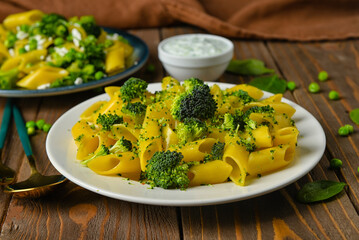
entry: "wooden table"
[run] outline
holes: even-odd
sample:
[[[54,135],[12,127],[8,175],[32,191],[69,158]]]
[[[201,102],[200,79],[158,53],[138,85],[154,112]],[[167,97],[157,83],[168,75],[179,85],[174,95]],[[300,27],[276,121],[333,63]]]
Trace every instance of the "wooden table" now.
[[[38,199],[17,199],[0,191],[0,239],[173,239],[359,239],[359,174],[357,170],[359,163],[359,127],[354,125],[355,133],[347,137],[340,137],[337,132],[338,128],[345,124],[352,124],[348,112],[359,107],[359,40],[306,43],[271,41],[233,40],[235,47],[235,58],[240,59],[254,58],[262,60],[284,78],[295,82],[298,87],[293,93],[285,92],[285,97],[298,103],[314,115],[324,128],[327,140],[326,150],[324,155],[317,166],[305,176],[296,182],[282,189],[263,196],[228,204],[198,207],[166,207],[137,204],[108,198],[89,191],[69,182],[54,193]],[[46,122],[53,123],[66,111],[77,104],[100,93],[92,90],[85,92],[53,97],[18,99],[17,102],[26,121],[44,118]],[[129,31],[141,38],[148,44],[150,51],[149,63],[155,65],[155,72],[149,72],[144,68],[134,75],[150,82],[159,82],[165,74],[157,57],[157,46],[161,39],[178,34],[200,32],[200,30],[185,26],[170,28],[135,30]],[[299,188],[307,182],[324,179],[346,182],[348,185],[343,192],[331,200],[314,204],[301,204],[294,199]],[[26,179],[30,171],[13,123],[1,158],[4,163],[18,171],[18,180]],[[45,174],[53,174],[57,172],[48,160],[45,149],[46,133],[37,133],[31,140],[34,152],[37,157],[39,170]],[[328,81],[319,83],[322,92],[316,94],[308,93],[307,86],[312,82],[318,82],[317,75],[320,70],[326,70],[330,76]],[[225,73],[219,80],[220,82],[237,83],[246,83],[250,79]],[[329,169],[329,160],[336,157],[343,161],[343,168],[335,171]],[[339,101],[332,101],[327,98],[330,90],[337,90],[342,97]],[[0,98],[0,115],[2,115],[6,99]]]

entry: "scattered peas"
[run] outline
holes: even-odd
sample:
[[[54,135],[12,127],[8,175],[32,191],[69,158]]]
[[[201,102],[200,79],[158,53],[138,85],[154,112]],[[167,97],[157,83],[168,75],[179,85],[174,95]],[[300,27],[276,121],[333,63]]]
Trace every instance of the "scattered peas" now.
[[[309,92],[314,93],[316,93],[320,91],[320,87],[318,83],[313,82],[309,84],[308,88]]]
[[[43,125],[43,129],[41,129],[45,132],[49,132],[49,131],[52,126],[51,124],[46,123]]]
[[[296,87],[296,83],[294,81],[291,81],[287,82],[287,88],[291,91],[293,91]]]
[[[101,71],[99,71],[95,73],[95,79],[98,80],[102,79],[104,77],[104,73]]]
[[[35,133],[35,128],[33,127],[28,127],[27,130],[27,134],[30,135],[34,135]]]
[[[334,159],[331,159],[330,163],[330,167],[334,169],[342,167],[342,162],[341,160],[337,158],[332,158]]]
[[[326,71],[322,71],[320,72],[319,72],[318,76],[318,80],[321,81],[326,81],[328,78],[328,73]]]
[[[63,38],[58,37],[58,39],[57,37],[54,41],[54,45],[57,46],[59,46],[63,44],[65,43],[63,42],[65,42]]]
[[[26,124],[26,128],[35,128],[36,126],[36,125],[35,121],[30,121],[26,122],[25,126]]]
[[[349,134],[354,132],[354,129],[352,125],[348,124],[347,124],[343,126],[338,129],[338,134],[341,136],[345,136],[349,135]]]
[[[41,120],[36,121],[36,127],[41,130],[42,130],[45,123],[45,120],[43,119],[39,119]]]
[[[339,93],[336,91],[333,90],[329,92],[328,96],[330,100],[338,100],[339,98]]]

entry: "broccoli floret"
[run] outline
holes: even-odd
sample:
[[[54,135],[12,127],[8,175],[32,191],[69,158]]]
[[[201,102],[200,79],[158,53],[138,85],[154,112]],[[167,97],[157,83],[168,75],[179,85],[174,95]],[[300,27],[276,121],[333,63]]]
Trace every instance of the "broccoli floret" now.
[[[121,88],[120,90],[121,96],[120,96],[124,102],[129,102],[133,99],[135,98],[139,98],[144,97],[144,94],[147,88],[148,84],[147,82],[141,79],[132,77],[128,79]]]
[[[210,88],[206,85],[198,85],[193,87],[192,91],[187,91],[176,96],[173,102],[172,108],[171,109],[171,113],[174,118],[183,121],[187,118],[197,118],[203,120],[205,120],[213,117],[217,109],[217,104],[210,92]]]
[[[45,14],[42,18],[38,25],[39,33],[49,37],[66,37],[68,34],[68,29],[67,27],[68,23],[65,17],[61,15],[53,13],[49,14]],[[38,33],[35,30],[34,34]]]
[[[96,26],[95,18],[92,16],[82,16],[79,21],[79,23],[84,30],[86,31],[87,35],[92,35],[96,37],[100,36],[101,32],[101,28],[97,25]]]
[[[109,148],[102,144],[99,151],[96,153],[90,158],[81,162],[81,164],[85,165],[86,167],[88,163],[94,159],[100,156],[104,156],[110,154]]]
[[[204,160],[205,162],[213,160],[221,160],[223,156],[224,151],[225,143],[220,142],[216,142],[212,147],[211,152],[207,155],[205,156]]]
[[[237,144],[245,147],[246,149],[246,151],[251,152],[255,151],[256,147],[257,147],[254,142],[249,141],[251,140],[245,139],[240,137],[238,141],[237,140]]]
[[[192,91],[194,87],[199,86],[205,85],[203,84],[205,83],[201,80],[197,78],[191,78],[184,80],[183,85],[181,86],[183,86],[185,91]]]
[[[151,185],[151,187],[160,187],[165,189],[172,188],[180,188],[182,191],[188,187],[190,181],[188,177],[189,165],[188,163],[181,161],[183,159],[183,155],[179,152],[173,151],[163,151],[161,152],[156,152],[153,156],[148,162],[144,175],[147,180],[147,183]]]
[[[17,68],[13,68],[13,69],[6,71],[0,71],[0,89],[13,89],[15,86],[18,79],[18,76],[19,72]]]
[[[244,91],[239,89],[239,90],[233,92],[227,95],[228,96],[234,96],[238,97],[241,101],[242,102],[245,104],[256,101],[256,100],[249,95],[248,92]]]
[[[6,46],[9,50],[9,48],[13,48],[14,47],[17,40],[17,38],[16,34],[10,31],[7,34],[7,36],[4,42],[5,48]]]
[[[143,124],[142,123],[144,119],[147,107],[146,105],[141,103],[142,102],[137,102],[133,103],[128,103],[122,107],[121,111],[125,114],[130,116],[134,121],[136,125],[141,124]]]
[[[179,123],[176,129],[176,133],[180,144],[185,144],[202,138],[206,136],[208,132],[208,127],[207,129],[206,123],[196,118],[186,118],[184,121]]]
[[[131,151],[132,147],[132,142],[126,139],[123,136],[108,150],[112,153],[119,153]]]
[[[108,131],[110,131],[113,125],[115,124],[119,124],[123,123],[123,117],[116,114],[110,114],[112,113],[106,114],[102,114],[100,113],[96,121],[96,123],[102,125],[102,129]]]
[[[105,57],[104,46],[103,44],[97,43],[97,39],[96,37],[92,35],[88,35],[84,40],[80,41],[80,46],[81,46],[85,49],[84,54],[85,52],[85,58],[93,64],[96,65],[93,61],[104,61]]]
[[[237,111],[233,114],[227,113],[224,115],[223,126],[222,124],[223,129],[233,131],[238,131],[238,130],[243,128],[244,124],[243,117],[243,112],[239,111]]]

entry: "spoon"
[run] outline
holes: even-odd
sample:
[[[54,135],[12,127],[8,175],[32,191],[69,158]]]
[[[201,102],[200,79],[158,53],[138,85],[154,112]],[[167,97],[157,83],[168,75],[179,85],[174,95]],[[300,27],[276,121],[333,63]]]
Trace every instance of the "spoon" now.
[[[8,128],[12,113],[10,112],[12,111],[11,106],[12,106],[11,99],[8,99],[4,110],[3,117],[0,130],[0,157],[2,154],[2,150],[4,146],[5,140],[7,133]],[[0,163],[0,185],[9,184],[13,182],[15,178],[15,171],[7,166],[1,163],[1,160]]]
[[[39,197],[45,194],[67,180],[63,175],[57,175],[45,176],[39,173],[36,167],[35,161],[26,128],[23,119],[19,110],[14,104],[12,108],[14,118],[17,130],[22,144],[29,163],[31,168],[31,175],[27,180],[6,186],[3,192],[9,193],[13,193],[17,197],[28,197],[32,198]]]

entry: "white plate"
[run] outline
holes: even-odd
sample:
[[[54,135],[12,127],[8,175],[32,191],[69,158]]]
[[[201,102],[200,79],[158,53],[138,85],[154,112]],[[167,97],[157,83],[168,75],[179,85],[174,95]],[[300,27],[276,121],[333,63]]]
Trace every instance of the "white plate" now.
[[[279,189],[299,179],[311,170],[319,161],[323,155],[326,143],[324,131],[319,123],[308,111],[296,104],[286,99],[282,100],[295,108],[296,112],[293,117],[300,132],[295,158],[287,167],[281,170],[261,177],[250,182],[247,186],[241,187],[231,182],[206,186],[199,186],[189,188],[185,191],[175,189],[167,190],[159,188],[149,189],[149,185],[143,185],[139,182],[126,180],[120,177],[102,176],[96,174],[89,169],[82,166],[76,158],[76,146],[71,135],[71,129],[78,120],[81,113],[93,103],[102,100],[108,100],[107,94],[103,94],[90,99],[74,107],[68,111],[55,122],[48,135],[46,142],[46,149],[50,160],[56,169],[71,181],[89,190],[105,196],[126,201],[153,205],[176,206],[192,206],[207,205],[225,203],[247,199],[262,195]],[[148,86],[149,91],[160,90],[160,83],[155,83]],[[234,86],[230,84],[216,83],[223,89]],[[270,93],[265,93],[264,97],[270,96]],[[214,83],[207,83],[210,85]]]

